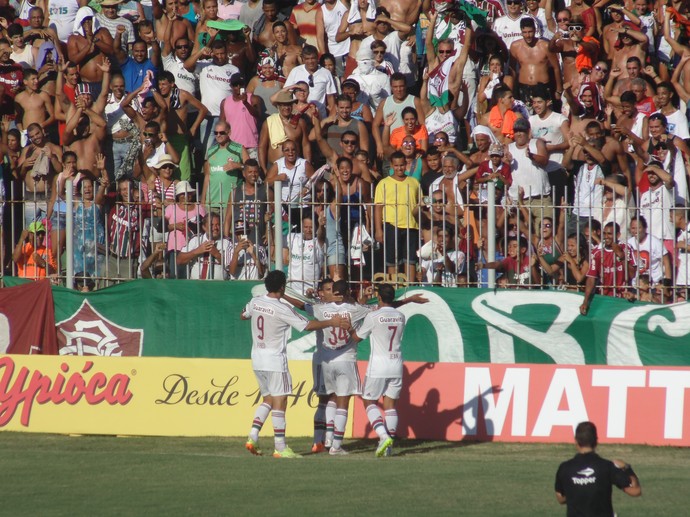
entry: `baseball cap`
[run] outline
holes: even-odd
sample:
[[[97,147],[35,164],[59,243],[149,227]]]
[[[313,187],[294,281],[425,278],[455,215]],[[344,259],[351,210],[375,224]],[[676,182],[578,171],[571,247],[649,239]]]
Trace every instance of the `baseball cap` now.
[[[498,143],[495,143],[490,145],[489,152],[489,156],[498,156],[503,157],[504,155],[504,149],[502,144]]]
[[[45,233],[46,229],[44,225],[39,221],[35,221],[29,224],[28,231],[31,233],[37,233],[41,232]]]

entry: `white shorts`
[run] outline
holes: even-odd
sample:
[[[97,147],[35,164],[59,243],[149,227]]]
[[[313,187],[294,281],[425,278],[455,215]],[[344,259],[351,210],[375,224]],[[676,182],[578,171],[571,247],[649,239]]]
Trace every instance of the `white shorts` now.
[[[292,394],[292,380],[289,372],[259,371],[255,370],[254,372],[258,382],[261,395],[264,396],[284,396]]]
[[[334,393],[338,396],[361,395],[361,384],[356,362],[348,361],[336,361],[334,362],[323,362],[321,365],[326,393],[330,394]]]
[[[317,396],[324,396],[328,394],[325,387],[323,374],[322,367],[320,360],[313,360],[312,363],[313,383],[313,387],[312,389]]]
[[[384,396],[395,400],[399,399],[402,388],[402,378],[379,378],[365,377],[365,379],[362,398],[366,400],[378,400]]]

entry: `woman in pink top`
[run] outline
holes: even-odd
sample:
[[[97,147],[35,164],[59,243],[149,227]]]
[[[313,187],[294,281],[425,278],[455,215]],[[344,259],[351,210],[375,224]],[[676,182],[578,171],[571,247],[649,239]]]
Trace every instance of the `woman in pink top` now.
[[[176,255],[187,243],[187,239],[193,232],[189,225],[189,221],[200,220],[206,215],[204,208],[194,202],[195,191],[187,181],[179,181],[175,188],[175,193],[176,203],[166,206],[164,214],[169,231],[167,245],[167,257],[169,270],[172,278],[185,278],[186,267],[182,266],[178,269],[176,265]]]
[[[247,150],[251,158],[258,159],[257,151],[259,135],[257,122],[261,112],[259,99],[245,91],[246,83],[244,77],[239,74],[234,74],[231,78],[232,93],[221,102],[220,109],[220,120],[226,122],[230,127],[230,139],[244,146]]]

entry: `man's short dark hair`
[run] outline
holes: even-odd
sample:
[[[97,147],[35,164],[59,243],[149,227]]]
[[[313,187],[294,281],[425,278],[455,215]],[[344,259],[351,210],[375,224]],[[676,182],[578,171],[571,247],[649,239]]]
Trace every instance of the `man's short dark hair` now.
[[[341,165],[343,163],[349,163],[351,170],[353,167],[353,163],[351,159],[345,156],[342,156],[337,159],[336,164],[336,165],[339,169]]]
[[[276,20],[278,21],[273,22],[272,27],[272,31],[273,31],[278,27],[282,27],[286,29],[287,30],[286,24],[282,21],[280,20]]]
[[[351,130],[347,130],[341,134],[341,141],[345,138],[350,136],[359,139],[359,136],[355,132]]]
[[[520,20],[520,29],[527,28],[531,28],[536,30],[536,26],[533,18],[529,17],[525,17]]]
[[[269,293],[275,293],[281,291],[285,287],[286,283],[286,276],[284,272],[280,270],[274,270],[269,272],[266,276],[264,283],[266,288]]]
[[[441,152],[437,147],[433,146],[431,146],[428,150],[426,154],[427,157],[432,156],[440,155],[442,153]]]
[[[382,302],[390,304],[395,300],[395,290],[392,285],[388,284],[382,284],[378,286],[378,295]]]
[[[7,28],[7,33],[10,38],[19,35],[23,35],[24,30],[22,26],[20,24],[16,23],[11,23]]]
[[[612,227],[612,228],[614,231],[614,235],[618,235],[620,232],[620,225],[617,223],[612,221],[612,222],[607,223],[605,226],[605,228]]]
[[[343,296],[347,295],[347,294],[349,290],[348,282],[344,280],[341,279],[333,282],[333,293],[336,294]]]
[[[641,61],[638,57],[634,56],[630,56],[626,61],[626,64],[631,63],[635,63],[639,66],[641,67],[642,65]]]
[[[648,224],[645,217],[641,215],[637,216],[638,217],[633,218],[633,220],[637,220],[638,222],[645,230],[648,229]]]
[[[161,132],[160,124],[158,122],[154,121],[149,121],[145,126],[146,129],[153,129],[157,134]]]
[[[163,80],[172,84],[175,84],[175,75],[170,72],[166,70],[164,71],[159,72],[158,77],[158,79],[159,83],[162,79]]]
[[[579,423],[575,432],[575,439],[578,446],[585,447],[596,448],[598,441],[597,430],[594,423],[588,421]]]
[[[259,167],[259,164],[257,160],[252,158],[250,158],[244,162],[244,168],[246,171],[246,168],[251,167]]]
[[[350,104],[351,105],[353,104],[352,100],[349,96],[342,94],[340,95],[338,95],[336,99],[336,104],[340,102],[346,102]]]
[[[401,80],[406,82],[406,78],[405,75],[400,72],[395,72],[391,75],[390,80],[391,85],[394,81],[401,81]]]
[[[631,91],[626,91],[621,94],[620,98],[620,102],[623,103],[623,102],[632,104],[636,104],[636,98],[635,94]]]
[[[396,151],[392,153],[390,157],[390,161],[391,163],[396,159],[401,159],[406,160],[405,155],[400,151]]]
[[[226,48],[226,44],[225,41],[221,40],[216,40],[212,43],[211,47],[214,51],[215,50],[222,48],[224,49]]]
[[[311,45],[305,45],[302,49],[302,56],[309,55],[314,55],[318,56],[318,50],[315,46]]]

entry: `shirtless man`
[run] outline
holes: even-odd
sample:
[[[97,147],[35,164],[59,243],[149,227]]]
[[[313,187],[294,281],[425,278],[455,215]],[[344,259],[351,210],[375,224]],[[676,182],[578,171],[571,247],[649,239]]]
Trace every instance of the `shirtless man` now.
[[[583,136],[592,145],[600,150],[610,165],[612,174],[621,174],[625,176],[629,186],[633,185],[632,178],[625,151],[619,141],[615,138],[605,135],[600,123],[591,119],[586,119],[586,123],[584,129],[577,133],[573,130],[570,136]],[[574,142],[576,147],[573,152],[573,159],[584,161],[584,155],[582,146],[577,145],[577,138]]]
[[[632,84],[635,79],[641,78],[642,64],[638,57],[632,56],[626,60],[624,70],[614,66],[610,72],[608,80],[605,87],[604,95],[607,101],[618,104],[618,98],[623,92],[632,90]],[[648,85],[645,89],[647,96],[654,96],[654,90]]]
[[[175,42],[180,38],[185,37],[190,41],[194,42],[194,30],[189,20],[181,17],[178,13],[178,8],[179,4],[178,0],[165,0],[165,8],[156,0],[152,0],[153,14],[156,21],[156,36],[159,41],[163,42],[163,47],[168,42],[171,48],[175,48]],[[168,35],[166,42],[166,31]],[[170,29],[167,28],[171,25]]]
[[[137,96],[149,85],[146,80],[139,89],[126,95],[121,102],[121,106],[126,115],[135,123],[141,132],[143,132],[147,123],[151,122],[155,122],[159,124],[161,131],[165,133],[167,130],[167,106],[165,101],[160,95],[146,98],[142,103],[140,111],[133,108],[132,103]]]
[[[62,150],[60,146],[50,143],[42,127],[35,122],[26,127],[30,144],[23,148],[18,161],[19,175],[24,184],[25,213],[24,217],[26,226],[35,220],[42,218],[47,212],[47,203],[49,191],[49,187],[52,183],[54,175],[62,170]],[[43,162],[46,167],[33,168],[39,159],[44,160],[43,156],[47,157],[47,162]]]
[[[612,23],[609,24],[603,27],[602,34],[602,40],[604,53],[609,56],[613,56],[619,36],[619,30],[626,26],[625,23],[625,18],[620,5],[612,4],[608,6],[608,8]]]
[[[201,123],[209,111],[197,98],[188,92],[176,87],[174,74],[164,71],[159,74],[158,79],[159,93],[154,91],[154,98],[159,95],[167,107],[167,132],[171,144],[180,156],[179,168],[180,172],[180,179],[189,181],[191,174],[191,159],[188,135],[196,134]],[[190,106],[196,108],[197,114],[195,119],[191,126],[187,128],[187,115]]]
[[[539,87],[549,90],[549,66],[553,71],[555,82],[555,97],[559,97],[562,90],[562,82],[559,64],[555,55],[549,51],[549,45],[545,40],[537,39],[535,21],[531,18],[523,18],[520,23],[522,38],[513,42],[510,48],[511,61],[519,63],[519,72],[517,88],[517,95],[531,110],[531,99],[534,88]]]
[[[28,127],[31,123],[38,123],[41,127],[45,129],[54,123],[55,120],[52,100],[47,92],[42,92],[38,90],[38,72],[30,67],[24,70],[23,84],[25,89],[15,96],[15,102],[19,121],[16,126],[21,130]]]
[[[86,86],[82,84],[78,87],[75,105],[68,115],[63,141],[65,146],[77,155],[77,169],[91,169],[96,161],[97,155],[101,153],[101,146],[105,139],[107,123],[102,114],[103,110],[98,110],[98,103],[89,103],[90,93],[80,91]]]
[[[293,105],[296,101],[290,92],[284,91],[278,94],[275,104],[278,108],[278,113],[269,116],[263,125],[260,133],[258,153],[259,163],[265,173],[274,162],[283,156],[281,144],[287,140],[291,140],[297,143],[299,155],[311,162],[311,147],[308,138],[308,130],[305,120],[301,118],[295,120],[292,116]],[[276,127],[276,133],[270,131],[268,127]],[[279,122],[282,126],[282,134],[280,130]]]
[[[297,45],[293,45],[289,43],[288,38],[287,25],[281,21],[275,21],[272,28],[275,42],[271,49],[276,61],[276,68],[280,76],[287,77],[293,68],[301,64],[301,48]]]
[[[411,25],[415,25],[417,22],[422,2],[421,0],[381,0],[378,7],[384,7],[390,14],[390,18],[393,20],[402,22]]]
[[[101,28],[94,34],[92,29],[93,17],[85,17],[82,21],[81,26],[84,36],[77,32],[69,36],[67,44],[67,53],[69,60],[79,66],[79,71],[82,81],[93,83],[97,83],[98,89],[103,78],[103,70],[98,66],[103,63],[108,56],[113,54],[113,39],[107,28]]]
[[[278,2],[275,0],[264,0],[263,5],[263,15],[260,22],[264,19],[263,28],[259,27],[261,30],[254,34],[254,41],[262,48],[271,48],[276,42],[273,30],[273,23],[279,20],[278,15]],[[287,32],[287,40],[290,45],[297,45],[298,39],[296,32],[293,27],[289,22],[285,27]]]
[[[636,56],[641,64],[646,62],[648,39],[644,33],[632,29],[625,24],[623,27],[613,28],[610,31],[619,33],[619,47],[612,54],[612,61],[611,65],[612,69],[619,68],[624,71],[620,78],[629,78],[627,67],[628,59]]]
[[[256,65],[257,57],[255,50],[252,44],[251,33],[251,29],[246,25],[241,31],[228,31],[226,34],[226,48],[229,61],[240,70],[249,70]]]
[[[336,42],[342,42],[349,38],[350,44],[345,73],[345,77],[349,76],[357,65],[356,55],[364,38],[374,33],[376,28],[375,19],[367,19],[367,11],[370,3],[369,0],[352,0],[357,1],[358,13],[354,22],[349,15],[343,17],[335,37]]]

